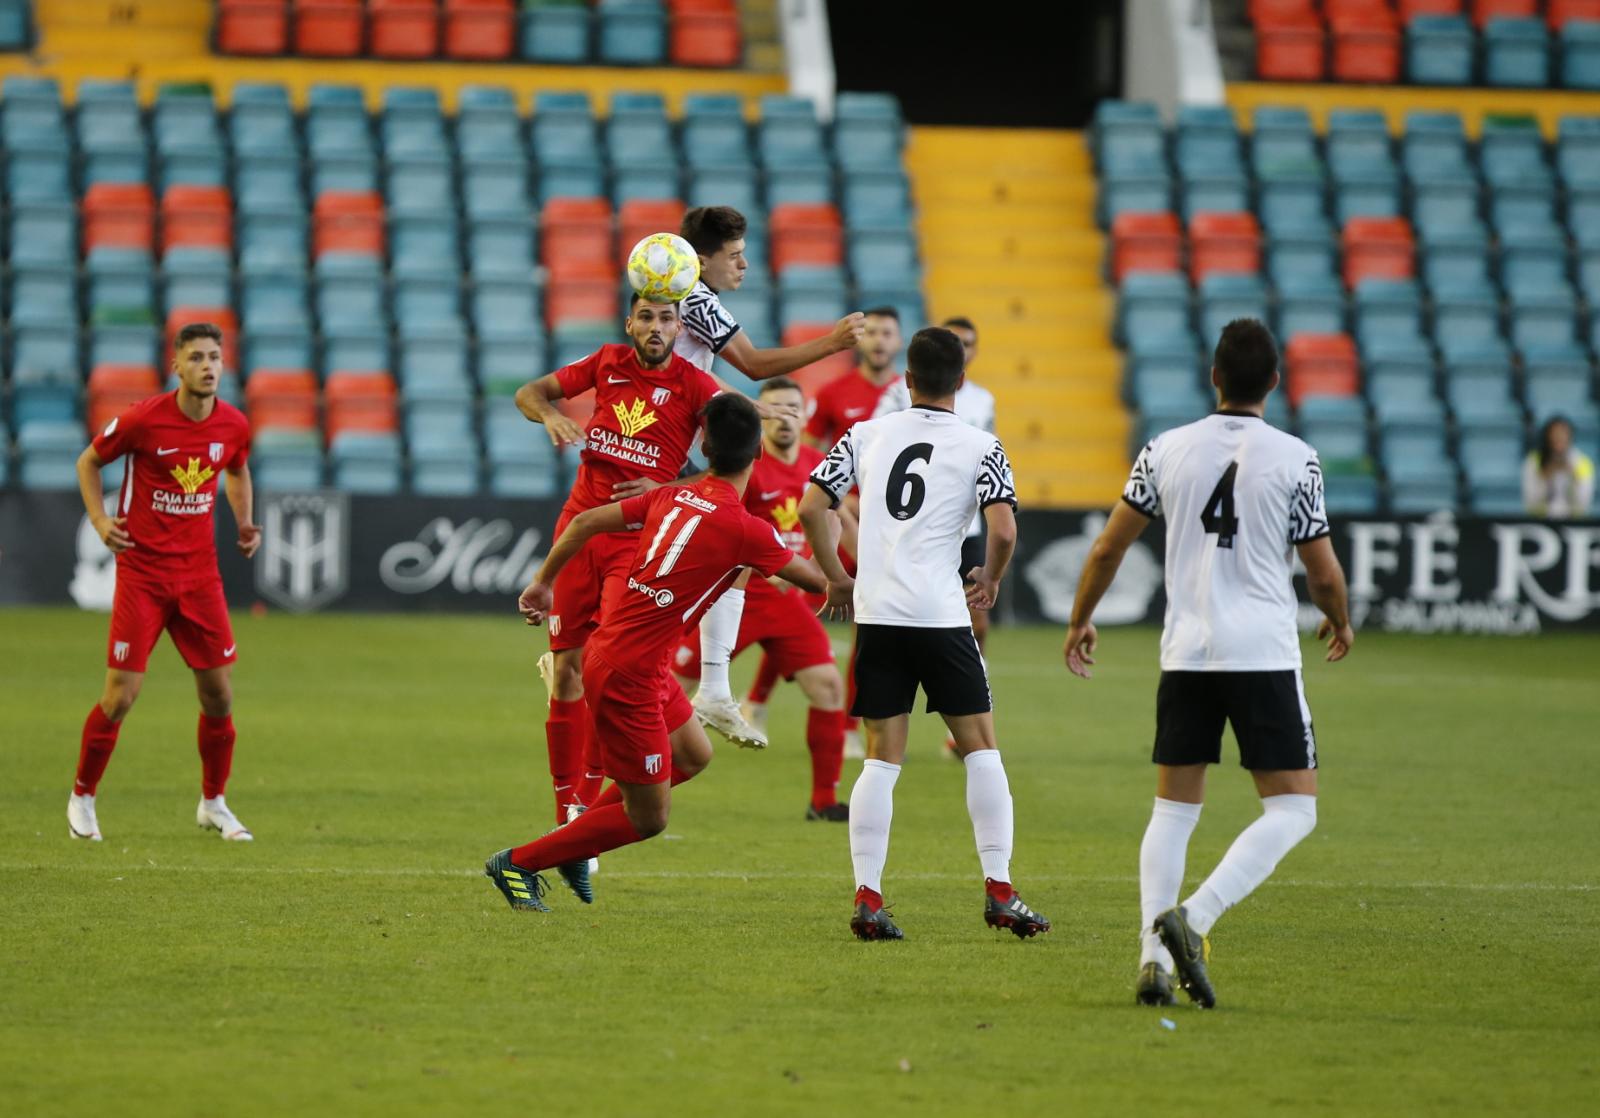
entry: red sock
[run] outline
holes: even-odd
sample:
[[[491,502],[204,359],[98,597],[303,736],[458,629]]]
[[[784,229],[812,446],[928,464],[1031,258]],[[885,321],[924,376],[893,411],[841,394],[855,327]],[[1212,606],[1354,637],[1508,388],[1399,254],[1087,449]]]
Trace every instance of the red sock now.
[[[536,871],[571,862],[591,858],[603,853],[641,840],[621,803],[596,805],[573,821],[528,844],[514,848],[510,853],[511,862],[525,870]]]
[[[1009,882],[999,882],[992,879],[985,879],[985,888],[988,896],[1003,904],[1009,903],[1016,894]]]
[[[197,736],[203,776],[203,796],[209,799],[223,795],[231,770],[231,764],[236,735],[231,716],[212,717],[203,713],[199,717]]]
[[[585,726],[583,761],[583,766],[576,790],[578,802],[586,806],[592,806],[598,797],[605,782],[605,776],[602,762],[599,753],[599,743],[592,735],[588,734]]]
[[[582,774],[587,722],[587,708],[585,699],[570,701],[551,699],[546,727],[550,774],[554,788],[556,821],[558,825],[565,822],[567,805],[578,801],[578,787]]]
[[[844,712],[839,710],[829,711],[811,708],[807,717],[806,740],[811,757],[812,779],[811,806],[819,810],[837,803],[837,786],[842,772],[844,740]]]
[[[76,772],[74,795],[94,795],[115,747],[121,724],[106,717],[97,703],[87,717],[81,735],[80,755]]]
[[[763,651],[756,675],[748,693],[748,701],[754,704],[766,704],[780,677],[772,657]]]
[[[600,794],[590,806],[591,810],[596,807],[619,804],[623,801],[619,788],[614,782]],[[670,786],[675,787],[687,781],[692,778],[690,774],[686,774],[675,768],[671,771]]]

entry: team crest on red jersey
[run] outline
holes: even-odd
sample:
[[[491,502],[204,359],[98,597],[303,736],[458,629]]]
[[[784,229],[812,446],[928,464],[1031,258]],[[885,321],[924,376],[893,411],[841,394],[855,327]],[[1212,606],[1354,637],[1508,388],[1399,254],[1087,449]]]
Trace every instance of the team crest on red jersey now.
[[[657,406],[662,406],[668,403],[671,397],[671,390],[666,387],[657,387],[652,390],[651,396],[652,402]]]
[[[209,445],[209,454],[210,460],[214,463],[220,463],[222,459],[224,450],[224,444],[220,442],[211,442]]]

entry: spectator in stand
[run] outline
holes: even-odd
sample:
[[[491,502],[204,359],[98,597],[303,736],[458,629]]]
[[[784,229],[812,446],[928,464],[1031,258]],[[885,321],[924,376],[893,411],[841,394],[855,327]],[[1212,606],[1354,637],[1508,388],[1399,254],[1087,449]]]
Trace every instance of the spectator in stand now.
[[[1593,461],[1573,445],[1574,431],[1572,423],[1563,416],[1554,416],[1545,422],[1541,429],[1537,448],[1529,453],[1524,463],[1522,487],[1525,507],[1529,515],[1554,519],[1572,519],[1586,516],[1594,495],[1595,471]]]

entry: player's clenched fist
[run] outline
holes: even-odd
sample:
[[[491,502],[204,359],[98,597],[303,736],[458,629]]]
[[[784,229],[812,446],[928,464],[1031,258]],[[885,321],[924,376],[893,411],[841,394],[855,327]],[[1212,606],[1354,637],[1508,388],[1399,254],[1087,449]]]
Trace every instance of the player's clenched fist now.
[[[94,524],[97,532],[109,550],[115,554],[119,554],[135,546],[126,529],[127,517],[101,517]]]
[[[836,352],[855,348],[864,335],[866,327],[865,315],[861,312],[853,312],[839,320],[831,334],[831,339]]]
[[[518,608],[528,625],[539,626],[549,613],[553,600],[553,593],[551,585],[535,580],[525,589],[518,600]]]
[[[238,550],[247,558],[252,557],[260,547],[262,540],[262,530],[259,525],[248,524],[240,526],[237,544]]]

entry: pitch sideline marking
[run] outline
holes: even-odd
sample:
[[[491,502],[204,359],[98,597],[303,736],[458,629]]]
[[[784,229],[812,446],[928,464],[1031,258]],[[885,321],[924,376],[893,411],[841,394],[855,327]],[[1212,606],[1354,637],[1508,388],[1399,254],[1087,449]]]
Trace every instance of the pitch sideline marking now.
[[[481,870],[378,867],[285,867],[148,865],[104,868],[115,875],[148,872],[215,874],[259,874],[293,876],[410,877],[481,877]],[[1600,891],[1600,884],[1584,883],[1395,881],[1269,880],[1266,885],[1297,888],[1350,889],[1460,890],[1478,892],[1562,892],[1585,893]],[[611,880],[801,880],[836,881],[849,875],[835,874],[749,871],[699,871],[610,871],[604,875]],[[1103,885],[1138,884],[1138,876],[1094,876],[1031,874],[1028,881]],[[893,875],[900,880],[937,881],[971,881],[971,874],[929,873],[906,873]],[[0,872],[60,869],[58,865],[0,863]],[[72,868],[81,871],[86,868],[81,862]]]

